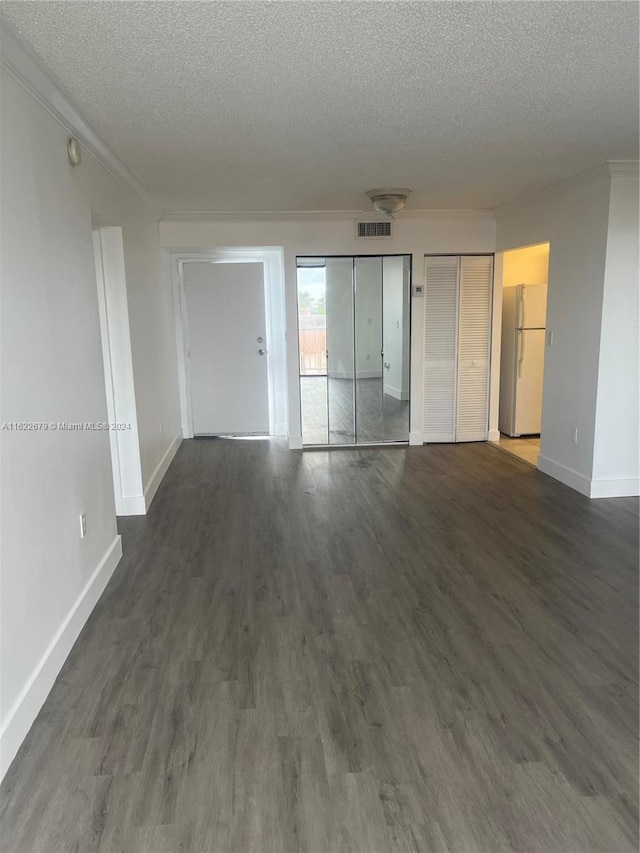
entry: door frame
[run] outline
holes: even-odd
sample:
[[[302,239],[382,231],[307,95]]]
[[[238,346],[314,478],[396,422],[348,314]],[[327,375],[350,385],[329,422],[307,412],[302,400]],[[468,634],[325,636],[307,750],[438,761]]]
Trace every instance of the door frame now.
[[[103,359],[106,405],[109,424],[129,424],[127,429],[109,428],[108,433],[109,438],[116,516],[145,515],[148,507],[143,484],[132,355],[122,227],[93,225],[92,232],[101,346]]]
[[[269,435],[286,436],[287,414],[286,352],[283,249],[276,248],[223,248],[206,251],[171,252],[171,262],[175,312],[178,373],[182,430],[184,438],[194,438],[190,375],[189,370],[188,321],[184,280],[184,268],[187,263],[262,263],[265,300],[265,316],[269,413]]]

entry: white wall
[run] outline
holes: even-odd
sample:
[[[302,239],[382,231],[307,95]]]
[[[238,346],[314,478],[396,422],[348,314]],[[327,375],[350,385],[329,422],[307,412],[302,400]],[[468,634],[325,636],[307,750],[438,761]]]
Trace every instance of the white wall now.
[[[441,212],[425,218],[398,218],[394,223],[394,236],[390,239],[357,240],[354,236],[354,220],[350,214],[312,218],[302,215],[298,218],[235,220],[167,220],[160,223],[161,242],[166,248],[203,250],[251,246],[284,247],[287,342],[287,369],[289,404],[289,420],[288,427],[290,446],[301,447],[300,410],[297,342],[296,255],[320,257],[325,255],[382,254],[412,254],[414,283],[424,281],[424,255],[436,253],[493,253],[495,245],[495,221],[490,213],[461,214]],[[412,298],[411,388],[411,443],[422,443],[423,381],[423,302],[421,298]]]
[[[639,448],[640,434],[638,393],[640,382],[638,367],[639,361],[638,244],[639,222],[638,210],[639,182],[637,177],[620,177],[613,175],[611,184],[600,345],[592,493],[596,496],[627,493],[637,494],[639,471]]]
[[[600,367],[611,362],[612,335],[601,335],[603,317],[617,316],[618,305],[632,301],[633,275],[637,286],[637,271],[629,272],[629,263],[633,255],[631,229],[617,230],[625,249],[610,240],[609,225],[612,180],[608,169],[603,167],[555,189],[551,194],[544,194],[497,212],[497,251],[535,243],[550,242],[547,332],[553,332],[553,346],[546,349],[540,469],[588,495],[595,495],[594,479],[600,475],[594,466],[596,415]],[[620,411],[623,397],[635,394],[633,387],[637,375],[631,361],[620,368],[617,382],[609,390],[615,400],[614,411]],[[605,297],[605,263],[625,267],[627,273],[612,290],[611,315]],[[625,440],[616,469],[637,477],[629,444]],[[627,221],[630,215],[630,196],[620,203],[620,215]],[[607,445],[618,440],[612,431],[606,438]],[[610,381],[608,366],[602,378]],[[578,433],[578,443],[572,439],[576,428]]]
[[[123,186],[85,150],[81,166],[72,169],[66,154],[67,131],[7,73],[3,72],[1,146],[2,194],[0,214],[2,241],[2,421],[75,422],[107,420],[92,236],[92,218],[101,224],[122,226],[143,473],[147,483],[180,430],[171,293],[158,238],[157,222]],[[2,539],[1,666],[2,773],[6,770],[41,705],[82,626],[120,557],[120,541],[116,529],[109,441],[105,431],[2,431]],[[80,539],[79,513],[86,512],[87,536]]]
[[[548,284],[549,252],[549,243],[544,243],[538,245],[526,247],[503,253],[503,272],[502,283],[503,287],[512,287],[522,284]]]

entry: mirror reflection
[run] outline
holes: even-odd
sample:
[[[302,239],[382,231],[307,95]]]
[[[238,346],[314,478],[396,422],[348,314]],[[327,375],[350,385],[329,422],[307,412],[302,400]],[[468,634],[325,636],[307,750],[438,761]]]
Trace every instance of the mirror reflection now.
[[[408,441],[409,425],[410,331],[410,256],[343,256],[298,259],[298,301],[299,363],[303,444],[308,445],[350,445]]]

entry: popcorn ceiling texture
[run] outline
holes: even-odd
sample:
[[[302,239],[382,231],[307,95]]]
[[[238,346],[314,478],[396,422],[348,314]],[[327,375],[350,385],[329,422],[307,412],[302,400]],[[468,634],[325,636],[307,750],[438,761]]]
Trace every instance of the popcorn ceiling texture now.
[[[101,136],[167,210],[276,210],[369,209],[363,192],[377,185],[413,187],[408,209],[491,208],[608,160],[638,157],[638,5],[634,2],[308,2],[3,2],[2,16],[39,58]]]

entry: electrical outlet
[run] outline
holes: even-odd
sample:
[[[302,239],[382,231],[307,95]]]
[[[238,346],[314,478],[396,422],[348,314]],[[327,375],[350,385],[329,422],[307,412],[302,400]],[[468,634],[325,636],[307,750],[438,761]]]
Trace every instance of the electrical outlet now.
[[[549,347],[553,347],[554,337],[554,332],[550,329],[547,333],[547,343]]]
[[[79,517],[80,523],[80,535],[82,539],[85,538],[87,530],[86,517],[86,513],[81,513]]]
[[[578,444],[578,430],[576,427],[572,428],[572,440],[574,444]]]

